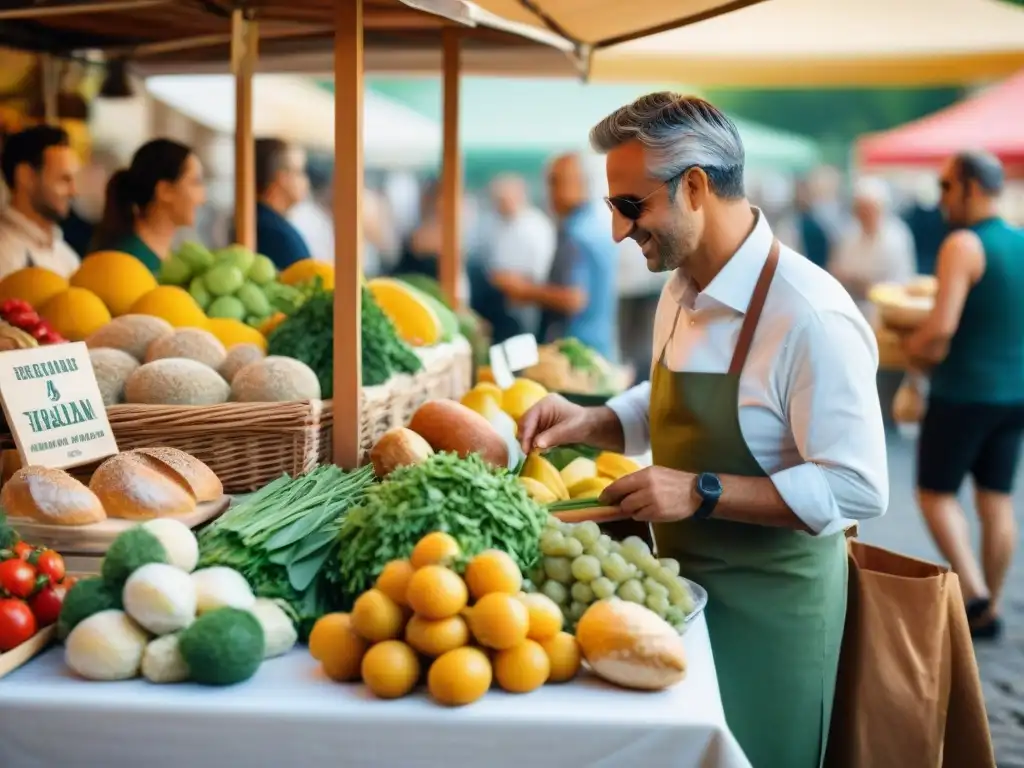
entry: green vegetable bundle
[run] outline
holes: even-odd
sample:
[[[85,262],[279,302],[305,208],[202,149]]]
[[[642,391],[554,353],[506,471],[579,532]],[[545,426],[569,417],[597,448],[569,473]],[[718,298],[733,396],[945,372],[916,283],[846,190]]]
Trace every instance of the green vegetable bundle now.
[[[369,489],[361,506],[352,509],[341,525],[338,574],[345,595],[356,596],[371,586],[385,565],[391,560],[408,558],[417,541],[431,531],[445,531],[454,537],[467,557],[489,548],[499,549],[509,554],[525,572],[539,559],[539,537],[547,517],[546,510],[530,499],[514,475],[506,470],[493,468],[474,453],[463,459],[452,453],[437,453],[423,463],[397,468],[384,482]]]
[[[292,357],[305,363],[317,374],[323,399],[333,397],[333,331],[334,293],[318,287],[311,290],[303,303],[268,336],[268,354]],[[362,290],[361,332],[362,344],[362,386],[381,385],[397,373],[415,373],[421,369],[422,363],[412,350],[399,338],[393,324],[376,303],[370,291],[364,286]]]
[[[361,502],[374,477],[371,465],[349,473],[333,465],[323,465],[303,476],[294,479],[284,475],[240,502],[199,534],[200,567],[227,566],[241,572],[258,596],[285,600],[304,626],[335,607],[330,585],[322,578],[325,564],[332,568],[337,556],[338,534],[344,518],[352,506]]]

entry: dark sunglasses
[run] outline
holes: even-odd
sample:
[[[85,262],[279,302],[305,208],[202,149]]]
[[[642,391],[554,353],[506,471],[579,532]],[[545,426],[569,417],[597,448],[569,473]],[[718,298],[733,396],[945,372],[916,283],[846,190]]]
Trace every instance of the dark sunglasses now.
[[[645,202],[660,190],[669,184],[683,177],[691,170],[700,166],[692,166],[685,169],[680,173],[666,180],[647,195],[642,198],[636,198],[632,196],[603,197],[605,203],[613,212],[617,212],[627,220],[635,222],[643,215]]]

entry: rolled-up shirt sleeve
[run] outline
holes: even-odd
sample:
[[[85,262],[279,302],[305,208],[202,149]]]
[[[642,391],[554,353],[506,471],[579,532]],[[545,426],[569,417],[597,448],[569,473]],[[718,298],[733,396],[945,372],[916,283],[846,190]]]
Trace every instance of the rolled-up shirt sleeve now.
[[[842,312],[819,312],[791,332],[784,364],[778,367],[775,385],[803,463],[772,474],[770,479],[791,510],[817,535],[828,535],[843,529],[845,520],[865,520],[883,515],[888,505],[888,475],[884,429],[876,382],[878,355],[876,342],[867,324]]]
[[[650,382],[646,381],[607,401],[607,405],[618,417],[622,425],[625,440],[624,455],[637,456],[646,452],[650,446],[650,422],[649,418],[651,387]]]

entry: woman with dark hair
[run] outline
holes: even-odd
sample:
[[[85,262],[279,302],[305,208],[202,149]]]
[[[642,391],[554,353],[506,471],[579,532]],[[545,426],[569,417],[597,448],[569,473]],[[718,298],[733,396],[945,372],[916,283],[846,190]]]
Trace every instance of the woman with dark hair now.
[[[169,257],[176,229],[194,225],[197,209],[205,203],[205,190],[201,163],[188,146],[169,139],[155,139],[143,145],[136,151],[128,168],[115,172],[108,182],[104,214],[95,236],[92,251],[113,250],[127,253],[137,258],[155,275],[159,272],[163,260]]]

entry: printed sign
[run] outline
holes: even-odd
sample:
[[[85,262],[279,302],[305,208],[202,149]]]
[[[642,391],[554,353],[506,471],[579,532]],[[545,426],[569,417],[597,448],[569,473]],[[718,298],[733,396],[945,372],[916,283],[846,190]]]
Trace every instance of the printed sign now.
[[[82,341],[0,353],[0,398],[7,421],[18,448],[23,467],[33,465],[61,469],[86,464],[118,453],[86,345]]]

